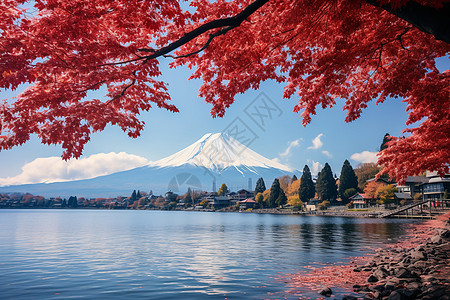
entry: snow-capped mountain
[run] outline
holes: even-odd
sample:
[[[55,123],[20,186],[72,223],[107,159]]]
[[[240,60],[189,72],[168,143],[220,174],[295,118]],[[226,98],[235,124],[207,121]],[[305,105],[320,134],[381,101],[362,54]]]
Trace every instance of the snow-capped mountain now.
[[[232,137],[224,133],[208,133],[196,142],[184,149],[170,156],[149,164],[149,166],[162,167],[178,167],[187,164],[194,166],[204,167],[219,173],[226,168],[232,167],[242,173],[241,169],[250,169],[255,167],[279,169],[290,173],[293,170],[286,166],[266,158],[247,147]]]
[[[242,188],[253,189],[257,179],[263,177],[268,188],[275,178],[285,175],[291,175],[295,172],[288,167],[272,160],[266,158],[247,147],[229,135],[222,133],[208,133],[191,145],[176,153],[160,160],[150,163],[146,166],[89,179],[64,182],[32,184],[3,187],[0,187],[0,192],[26,192],[47,197],[55,196],[66,197],[72,196],[95,197],[102,197],[129,196],[134,189],[148,192],[152,190],[154,194],[162,194],[170,190],[176,193],[184,193],[189,189],[212,191],[218,189],[222,183],[226,183],[230,190],[235,191]]]

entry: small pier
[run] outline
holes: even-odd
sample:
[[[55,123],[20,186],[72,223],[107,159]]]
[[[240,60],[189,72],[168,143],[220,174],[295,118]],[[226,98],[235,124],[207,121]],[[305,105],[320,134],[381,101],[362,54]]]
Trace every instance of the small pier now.
[[[435,202],[437,201],[427,200],[425,201],[415,201],[412,203],[405,205],[393,210],[384,213],[379,215],[378,218],[390,218],[394,217],[401,218],[424,219],[431,219],[446,212],[450,210],[450,201],[446,200],[442,201],[438,207]]]

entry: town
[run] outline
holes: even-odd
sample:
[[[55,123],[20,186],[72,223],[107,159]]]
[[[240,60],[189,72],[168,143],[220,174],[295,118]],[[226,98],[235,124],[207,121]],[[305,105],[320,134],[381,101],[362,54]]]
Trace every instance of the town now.
[[[301,178],[286,176],[275,179],[271,187],[267,189],[262,177],[258,180],[254,189],[241,189],[237,191],[229,191],[227,186],[224,182],[217,192],[198,191],[189,187],[185,194],[179,195],[169,190],[163,195],[155,195],[151,192],[133,190],[130,196],[120,196],[113,198],[88,198],[72,196],[67,199],[59,197],[45,198],[38,195],[15,193],[0,194],[0,208],[48,208],[61,209],[66,208],[160,210],[230,211],[269,213],[283,213],[312,214],[374,217],[379,216],[433,217],[450,209],[450,200],[447,195],[450,185],[450,175],[441,177],[435,172],[428,172],[422,176],[409,176],[404,184],[400,185],[386,177],[364,179],[378,172],[377,166],[369,163],[360,166],[354,170],[346,160],[343,166],[340,178],[334,178],[328,165],[320,172],[318,177],[313,179],[307,165]]]

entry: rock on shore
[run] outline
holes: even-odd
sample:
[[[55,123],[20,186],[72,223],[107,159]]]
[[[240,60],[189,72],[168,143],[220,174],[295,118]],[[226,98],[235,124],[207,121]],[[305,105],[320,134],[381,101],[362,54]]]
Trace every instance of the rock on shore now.
[[[348,295],[343,297],[343,299],[374,299],[393,300],[430,299],[445,300],[450,299],[450,222],[447,214],[439,228],[431,229],[424,229],[417,234],[424,236],[429,236],[425,240],[415,245],[410,245],[406,240],[403,247],[399,246],[395,248],[384,249],[379,251],[373,258],[373,259],[364,265],[356,266],[354,272],[370,271],[371,275],[367,279],[367,284],[353,286],[355,292],[361,296]]]

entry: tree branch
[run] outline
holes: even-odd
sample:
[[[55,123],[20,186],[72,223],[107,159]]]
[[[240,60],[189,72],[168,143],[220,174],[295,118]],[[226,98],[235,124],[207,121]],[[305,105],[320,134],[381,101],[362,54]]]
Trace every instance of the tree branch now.
[[[437,40],[440,40],[450,44],[450,2],[444,3],[442,7],[437,9],[432,7],[422,5],[414,1],[410,1],[401,7],[394,9],[389,5],[380,5],[379,0],[365,0],[365,2],[374,6],[379,7],[396,16],[404,20],[426,33],[432,34]]]
[[[140,51],[145,52],[154,52],[150,55],[146,56],[141,56],[147,61],[165,55],[187,43],[195,38],[208,31],[212,29],[226,27],[230,29],[225,29],[225,32],[220,34],[224,34],[228,31],[239,26],[245,20],[252,14],[260,8],[270,0],[257,0],[253,2],[242,11],[238,14],[232,17],[221,19],[214,20],[206,23],[195,29],[189,32],[179,39],[165,47],[158,50],[150,49],[139,49]]]

